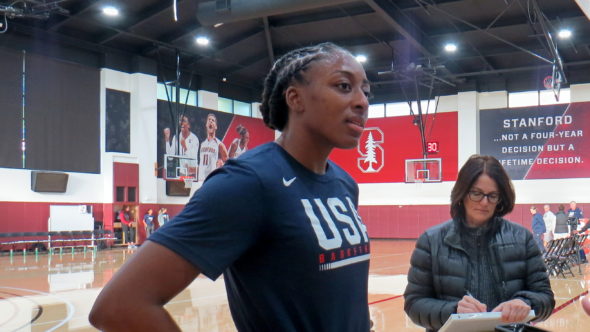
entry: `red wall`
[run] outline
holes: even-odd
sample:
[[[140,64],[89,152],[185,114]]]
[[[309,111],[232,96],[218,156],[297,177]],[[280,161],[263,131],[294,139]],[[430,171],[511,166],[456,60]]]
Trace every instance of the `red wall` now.
[[[48,231],[48,221],[50,210],[50,205],[91,205],[93,209],[93,216],[96,221],[103,221],[103,216],[111,216],[113,204],[91,203],[32,202],[0,202],[0,233],[15,232],[44,232]],[[149,208],[154,209],[154,215],[157,215],[158,208],[163,207],[168,208],[168,214],[172,217],[179,213],[185,205],[169,205],[144,204],[139,206],[140,216],[140,220]],[[108,213],[103,213],[103,209],[106,205]]]
[[[367,227],[371,238],[416,238],[427,228],[445,221],[450,218],[448,205],[424,205],[402,206],[359,206],[359,213]],[[24,232],[47,231],[47,219],[49,215],[49,206],[54,204],[67,205],[63,203],[47,202],[36,203],[26,202],[0,202],[0,232]],[[542,210],[543,203],[517,205],[512,213],[505,217],[511,221],[521,224],[530,229],[531,217],[529,209],[531,205],[535,205]],[[171,218],[177,215],[183,209],[184,205],[156,204],[144,204],[139,206],[139,214],[138,219],[142,219],[148,208],[152,208],[156,217],[159,207],[166,207]],[[86,203],[93,206],[93,212],[95,220],[99,220],[102,213],[103,204],[95,203]],[[577,205],[586,213],[586,218],[590,213],[590,203],[582,203]],[[140,224],[139,231],[141,242],[145,239],[144,225]],[[555,213],[559,204],[555,203],[549,203]],[[569,204],[565,204],[566,210],[569,208]]]
[[[367,227],[371,238],[405,238],[412,239],[417,238],[428,228],[450,219],[449,205],[423,205],[401,206],[359,206],[359,213],[364,223]],[[529,209],[531,205],[535,205],[542,211],[543,204],[550,204],[553,212],[557,212],[558,203],[539,203],[535,204],[520,204],[515,207],[512,213],[504,217],[509,220],[520,224],[526,227],[530,230],[532,218]],[[590,214],[590,203],[577,205],[586,213],[585,217]],[[563,205],[568,209],[569,203]]]
[[[93,216],[95,220],[102,220],[103,216],[103,204],[95,203],[80,203],[34,202],[0,202],[0,232],[44,232],[48,231],[48,220],[50,212],[50,205],[91,205],[93,210]]]
[[[418,127],[413,124],[413,116],[400,116],[374,119],[369,119],[362,137],[357,148],[345,150],[335,149],[330,156],[331,160],[348,172],[358,183],[393,183],[405,182],[405,159],[423,159],[420,133]],[[455,181],[457,176],[458,144],[458,117],[457,112],[447,112],[434,115],[430,114],[426,117],[426,134],[428,142],[438,142],[439,152],[430,153],[427,158],[442,158],[442,181]],[[372,171],[368,171],[366,159],[369,155],[369,145],[373,148],[372,155],[375,160]],[[370,133],[372,142],[369,138]]]

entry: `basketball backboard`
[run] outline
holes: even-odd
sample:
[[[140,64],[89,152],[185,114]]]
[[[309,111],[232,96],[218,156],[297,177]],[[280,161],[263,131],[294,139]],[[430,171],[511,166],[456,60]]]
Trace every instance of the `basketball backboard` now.
[[[405,159],[405,182],[410,183],[435,182],[442,182],[442,168],[441,166],[442,162],[440,158],[434,158],[430,159]]]
[[[164,178],[168,180],[196,179],[197,162],[196,159],[184,156],[172,155],[164,155]]]

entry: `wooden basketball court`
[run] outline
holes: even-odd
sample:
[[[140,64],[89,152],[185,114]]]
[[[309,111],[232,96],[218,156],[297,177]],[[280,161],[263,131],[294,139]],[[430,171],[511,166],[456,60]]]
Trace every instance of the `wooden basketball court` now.
[[[48,255],[16,255],[12,258],[6,255],[0,256],[0,331],[97,331],[89,325],[87,316],[99,291],[123,263],[136,251],[119,248],[110,250],[67,253]],[[372,240],[369,291],[369,304],[375,331],[425,331],[408,320],[403,310],[403,295],[410,256],[414,246],[415,240]],[[235,330],[228,307],[222,278],[214,282],[204,277],[200,277],[168,304],[167,308],[184,331],[222,332]],[[538,325],[551,331],[581,332],[589,330],[590,318],[583,313],[579,300],[590,286],[590,264],[583,264],[579,273],[578,267],[573,267],[574,277],[551,277],[552,286],[556,296],[556,308],[549,320]],[[126,315],[133,315],[133,307],[127,313],[121,313],[123,320]]]

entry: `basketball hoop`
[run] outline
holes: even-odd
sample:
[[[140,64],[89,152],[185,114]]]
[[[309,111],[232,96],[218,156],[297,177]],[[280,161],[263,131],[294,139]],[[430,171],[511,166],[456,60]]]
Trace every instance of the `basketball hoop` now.
[[[187,189],[191,189],[192,187],[193,182],[193,178],[189,177],[181,176],[180,178],[184,183],[184,188]]]
[[[405,159],[405,182],[410,183],[421,183],[442,182],[442,160],[439,158],[432,158],[428,159]]]
[[[553,79],[552,75],[549,75],[544,78],[543,83],[544,88],[548,90],[553,88]]]

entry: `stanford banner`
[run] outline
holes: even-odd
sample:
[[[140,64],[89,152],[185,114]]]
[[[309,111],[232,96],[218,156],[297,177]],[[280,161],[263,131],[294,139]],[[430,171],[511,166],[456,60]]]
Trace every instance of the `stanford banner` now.
[[[335,149],[329,158],[346,170],[358,183],[376,183],[405,182],[405,163],[407,159],[423,159],[421,138],[419,128],[414,124],[414,116],[401,116],[369,119],[356,149],[346,150]],[[458,145],[457,138],[457,112],[446,112],[426,116],[426,139],[429,149],[428,158],[440,158],[442,165],[442,181],[455,181],[457,174]]]
[[[480,149],[481,153],[495,156],[502,164],[513,180],[530,179],[573,178],[590,177],[590,145],[587,137],[590,126],[590,102],[505,109],[480,110]]]

